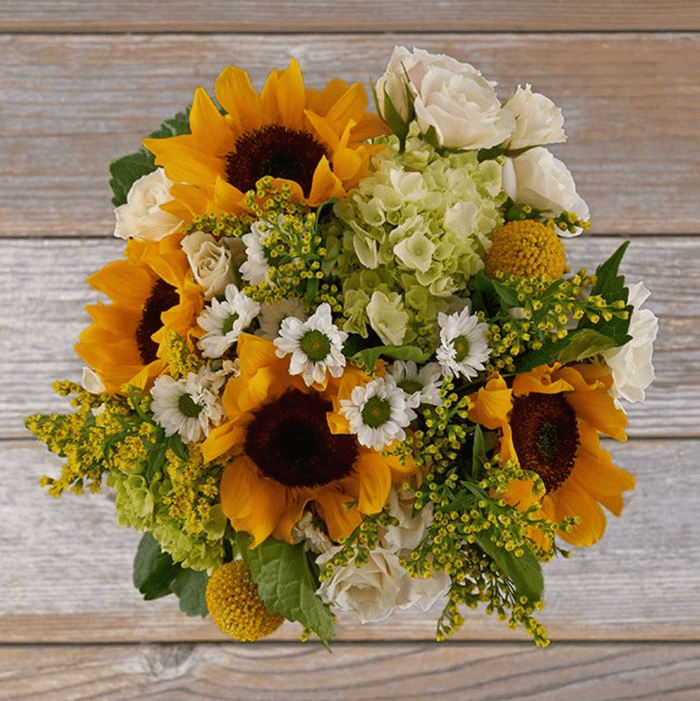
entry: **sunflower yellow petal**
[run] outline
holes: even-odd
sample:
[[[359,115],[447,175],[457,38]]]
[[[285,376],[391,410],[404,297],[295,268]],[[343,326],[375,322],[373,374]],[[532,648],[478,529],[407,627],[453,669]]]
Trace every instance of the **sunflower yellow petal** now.
[[[222,157],[233,149],[235,139],[228,126],[226,118],[220,112],[204,89],[197,87],[190,113],[190,125],[192,133],[193,147],[202,152],[211,154],[217,157]]]
[[[385,504],[392,484],[391,473],[386,462],[380,455],[373,451],[364,451],[359,454],[355,465],[355,469],[359,478],[359,491],[358,510],[365,514],[372,514],[380,512]]]
[[[231,128],[238,136],[247,131],[257,129],[262,125],[261,112],[261,101],[260,97],[253,87],[247,72],[240,68],[233,66],[224,69],[217,78],[215,84],[215,94],[218,102],[228,114]]]
[[[328,529],[329,535],[335,542],[352,534],[353,530],[360,524],[362,517],[356,506],[347,507],[348,503],[353,501],[352,497],[343,493],[332,487],[328,487],[319,491],[314,500],[317,508]]]
[[[569,532],[560,534],[563,539],[575,546],[590,546],[599,540],[603,535],[606,525],[606,519],[603,511],[596,499],[572,480],[568,480],[552,495],[547,495],[542,499],[543,507],[551,498],[554,520],[559,521],[568,516],[576,516],[580,518],[580,523]]]

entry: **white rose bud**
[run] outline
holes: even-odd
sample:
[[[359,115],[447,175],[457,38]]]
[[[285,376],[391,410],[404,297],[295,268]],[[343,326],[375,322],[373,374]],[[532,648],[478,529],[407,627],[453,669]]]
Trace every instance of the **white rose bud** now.
[[[395,47],[386,70],[382,77],[378,79],[375,85],[379,112],[383,119],[388,122],[390,119],[387,113],[386,96],[390,100],[398,114],[404,122],[408,121],[411,110],[407,94],[405,72],[402,64],[410,59],[410,54],[406,47]]]
[[[528,83],[524,88],[518,86],[517,90],[504,104],[503,109],[511,113],[515,120],[515,128],[510,140],[508,148],[512,150],[517,150],[547,144],[565,142],[566,138],[563,128],[563,116],[561,110],[546,96],[531,91],[531,87]]]
[[[487,81],[478,70],[469,64],[459,62],[449,56],[432,54],[415,48],[412,54],[402,48],[396,49],[394,53],[408,79],[410,89],[414,96],[414,108],[421,133],[426,134],[432,127],[440,145],[448,148],[473,150],[493,147],[505,141],[513,131],[514,119],[511,113],[503,110],[494,88],[495,83]]]
[[[631,402],[645,401],[645,390],[655,378],[654,368],[652,362],[653,343],[658,334],[658,319],[650,309],[639,309],[651,292],[641,282],[630,286],[628,304],[633,306],[628,332],[632,339],[623,346],[607,350],[602,353],[604,360],[612,370],[613,380],[612,395],[616,400],[620,397]]]
[[[535,147],[516,157],[507,159],[503,167],[503,188],[516,204],[529,205],[555,217],[565,211],[574,213],[582,222],[589,219],[589,209],[584,200],[577,194],[573,177],[564,164],[543,147]],[[558,229],[560,235],[566,237],[579,234],[580,230],[573,234]]]
[[[166,175],[162,167],[142,177],[135,181],[129,191],[126,204],[120,205],[115,209],[116,223],[114,235],[125,240],[131,238],[142,241],[157,241],[175,232],[182,223],[181,219],[163,210],[161,205],[171,201],[170,188],[173,183]]]
[[[235,264],[244,258],[244,243],[238,239],[229,238],[217,240],[213,235],[197,231],[190,234],[183,239],[181,246],[186,254],[195,280],[204,290],[204,297],[208,300],[224,292],[227,285],[236,281],[234,271]]]

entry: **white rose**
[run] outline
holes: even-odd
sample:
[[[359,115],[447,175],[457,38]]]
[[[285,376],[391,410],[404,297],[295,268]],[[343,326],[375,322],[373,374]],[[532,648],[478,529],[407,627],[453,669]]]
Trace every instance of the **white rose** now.
[[[514,158],[507,159],[503,167],[503,188],[516,204],[526,204],[555,216],[565,211],[575,213],[582,222],[589,218],[589,209],[584,200],[577,194],[573,177],[564,164],[543,147],[535,147]],[[567,237],[579,234],[580,230],[574,234],[558,230],[559,234]]]
[[[406,47],[395,47],[386,70],[382,77],[377,80],[375,87],[377,98],[378,108],[382,118],[387,119],[387,112],[384,98],[389,98],[403,121],[407,122],[410,112],[410,107],[406,89],[405,73],[402,64],[410,60],[411,56]]]
[[[503,109],[512,114],[515,120],[515,128],[510,140],[508,149],[515,150],[552,143],[566,142],[566,136],[563,129],[563,116],[561,110],[546,96],[531,91],[531,87],[528,83],[523,89],[520,85],[514,94],[505,102]]]
[[[369,561],[357,568],[352,560],[346,566],[337,568],[332,577],[324,581],[317,592],[324,602],[340,610],[354,612],[362,623],[376,622],[386,619],[396,608],[403,609],[415,606],[427,611],[450,587],[450,577],[440,570],[428,579],[412,579],[401,566],[396,555],[385,549],[377,548],[369,552]],[[316,560],[319,567],[328,562],[339,548],[319,556]]]
[[[142,177],[135,181],[128,193],[126,203],[115,208],[116,222],[114,235],[124,239],[132,238],[142,241],[157,241],[175,232],[182,223],[181,219],[161,209],[161,205],[171,201],[170,188],[173,183],[166,175],[162,167]]]
[[[186,254],[195,280],[204,290],[205,299],[209,300],[223,292],[228,284],[236,282],[234,269],[239,267],[235,264],[244,258],[244,243],[238,239],[232,238],[217,239],[212,235],[199,231],[195,231],[184,238],[181,244],[182,248]]]
[[[385,528],[380,537],[380,544],[386,548],[400,554],[407,550],[412,550],[419,544],[432,520],[432,506],[428,503],[414,518],[413,513],[413,506],[416,498],[413,491],[404,491],[399,484],[390,490],[386,507],[390,515],[398,520],[398,525]]]
[[[473,149],[490,148],[506,140],[514,129],[514,119],[511,113],[503,110],[492,83],[486,80],[479,71],[469,64],[459,62],[449,56],[432,54],[416,48],[411,54],[404,48],[400,47],[395,50],[388,70],[401,71],[407,78],[409,87],[414,97],[414,107],[418,124],[423,135],[433,126],[440,146],[457,149]],[[399,90],[388,80],[394,95]]]
[[[630,286],[628,304],[633,306],[628,332],[632,339],[622,347],[607,350],[602,353],[604,360],[612,370],[613,378],[613,385],[611,393],[616,400],[621,397],[631,402],[645,401],[645,390],[654,379],[655,374],[652,362],[653,343],[658,334],[658,320],[650,309],[639,309],[651,292],[641,282]]]

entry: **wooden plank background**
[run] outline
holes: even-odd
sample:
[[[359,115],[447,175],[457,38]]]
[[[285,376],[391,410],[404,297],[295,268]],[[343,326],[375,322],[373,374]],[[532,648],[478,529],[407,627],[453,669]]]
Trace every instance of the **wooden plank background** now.
[[[0,699],[192,701],[198,699],[275,700],[384,699],[579,701],[700,698],[700,470],[700,153],[700,8],[696,0],[605,2],[601,0],[382,2],[176,0],[146,3],[93,0],[1,1],[0,9],[0,593]],[[546,566],[548,608],[542,616],[556,642],[544,652],[481,613],[470,614],[462,631],[447,644],[432,643],[435,614],[399,614],[386,623],[364,627],[343,616],[332,655],[316,644],[298,644],[299,628],[287,623],[268,641],[252,645],[231,644],[206,620],[185,618],[170,599],[145,604],[129,581],[138,534],[116,526],[110,494],[50,500],[36,485],[40,476],[61,469],[57,460],[29,437],[21,420],[29,413],[61,410],[63,405],[49,391],[53,378],[80,378],[81,365],[71,348],[88,319],[82,306],[95,299],[84,278],[120,253],[121,243],[113,239],[107,163],[137,147],[141,137],[188,104],[197,85],[210,89],[219,70],[230,63],[246,67],[258,87],[269,70],[285,66],[290,54],[300,59],[308,85],[320,87],[333,76],[364,82],[380,74],[395,44],[414,45],[476,64],[505,94],[526,81],[563,107],[569,142],[554,149],[571,169],[595,219],[590,235],[567,244],[571,265],[592,267],[626,238],[633,239],[622,270],[632,282],[642,278],[653,292],[649,304],[661,320],[655,358],[657,378],[645,405],[630,405],[630,442],[612,447],[620,465],[636,473],[638,486],[600,544]]]

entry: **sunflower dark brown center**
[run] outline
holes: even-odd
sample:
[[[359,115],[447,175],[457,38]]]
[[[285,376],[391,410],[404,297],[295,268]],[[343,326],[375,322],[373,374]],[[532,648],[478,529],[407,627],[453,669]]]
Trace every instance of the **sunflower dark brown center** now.
[[[159,278],[154,284],[149,296],[144,305],[143,311],[136,330],[135,338],[142,364],[147,365],[157,359],[158,344],[150,337],[162,327],[161,314],[179,303],[179,296],[175,287]]]
[[[552,493],[564,483],[571,473],[579,443],[579,436],[575,413],[562,394],[550,394],[532,393],[526,396],[515,398],[510,420],[514,446],[522,468],[536,472],[542,480],[548,493]]]
[[[307,394],[293,388],[283,394],[280,398],[263,406],[248,427],[245,444],[245,452],[265,475],[288,487],[304,487],[321,486],[350,475],[353,471],[358,451],[354,436],[330,433],[325,414],[332,410],[332,404],[317,394]]]
[[[314,171],[323,156],[330,158],[326,148],[309,132],[272,124],[242,134],[237,140],[232,151],[226,154],[227,179],[229,183],[244,192],[254,189],[258,180],[265,176],[292,180],[300,185],[305,195],[310,195]]]

